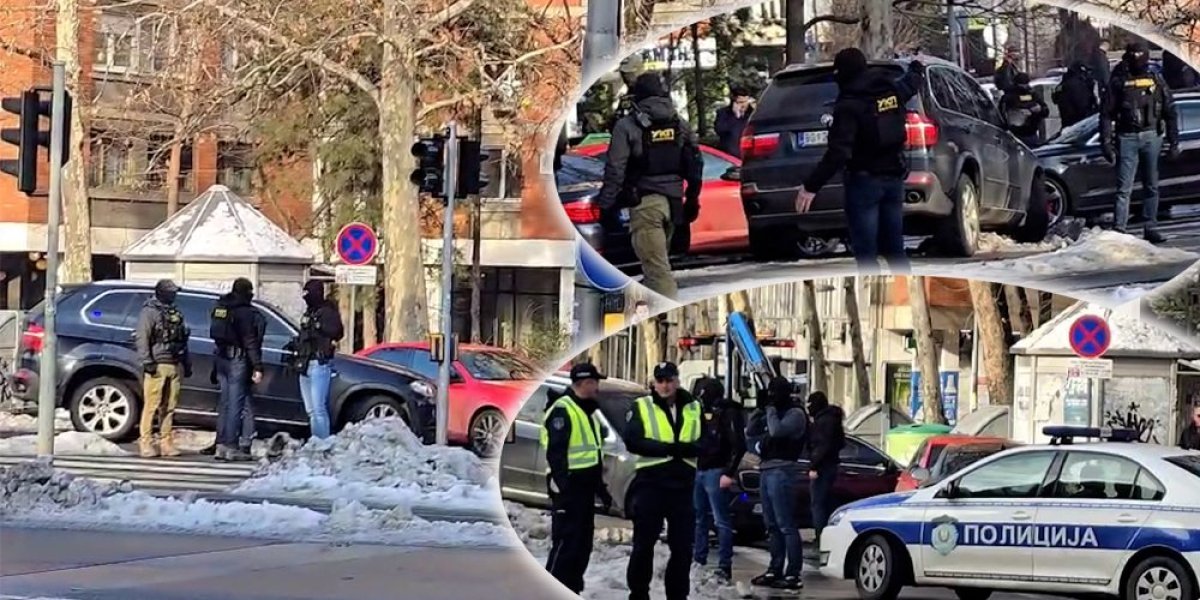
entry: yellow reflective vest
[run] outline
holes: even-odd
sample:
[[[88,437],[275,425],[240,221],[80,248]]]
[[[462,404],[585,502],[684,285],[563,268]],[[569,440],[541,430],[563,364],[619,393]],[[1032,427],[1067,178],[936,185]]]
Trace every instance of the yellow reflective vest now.
[[[586,469],[599,465],[601,461],[600,423],[598,415],[593,413],[591,417],[569,396],[563,396],[554,402],[544,415],[540,437],[540,441],[543,451],[548,450],[549,438],[546,421],[556,408],[565,408],[571,427],[568,449],[568,470],[572,471]],[[546,473],[551,472],[548,467]]]
[[[644,396],[635,400],[635,409],[642,425],[644,434],[647,439],[667,444],[696,442],[700,438],[702,410],[700,402],[695,400],[685,405],[681,411],[682,424],[678,438],[665,410],[655,403],[652,396]],[[673,459],[664,457],[637,457],[636,470],[668,463]],[[698,464],[694,458],[684,459],[684,462],[695,468]]]

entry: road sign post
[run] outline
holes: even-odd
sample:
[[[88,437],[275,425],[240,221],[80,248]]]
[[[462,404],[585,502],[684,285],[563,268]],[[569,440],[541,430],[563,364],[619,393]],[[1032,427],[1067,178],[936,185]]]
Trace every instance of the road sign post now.
[[[1086,407],[1089,421],[1091,418],[1092,390],[1097,389],[1093,381],[1111,379],[1113,372],[1113,360],[1099,358],[1110,348],[1112,341],[1112,332],[1106,320],[1099,315],[1083,315],[1075,320],[1069,328],[1068,337],[1069,345],[1078,358],[1070,359],[1067,368],[1067,379],[1084,379],[1088,381],[1086,403],[1080,403],[1081,408]],[[1066,414],[1070,402],[1069,396],[1064,402],[1068,405],[1063,407]]]
[[[350,291],[350,309],[348,317],[348,352],[354,352],[356,338],[355,333],[356,327],[357,287],[361,285],[377,285],[377,267],[372,264],[378,253],[379,244],[377,235],[369,225],[359,222],[353,222],[344,226],[338,233],[335,243],[335,250],[343,264],[335,267],[335,282],[339,285],[347,285]]]
[[[56,60],[53,64],[52,103],[50,141],[50,171],[47,234],[47,266],[45,276],[44,309],[43,321],[44,329],[43,346],[41,355],[38,406],[38,424],[37,453],[39,457],[53,457],[54,435],[54,418],[57,390],[57,364],[56,305],[59,261],[59,229],[61,218],[61,196],[62,162],[67,150],[63,133],[68,124],[65,113],[67,98],[65,83],[65,63]]]
[[[453,341],[452,295],[453,280],[454,220],[455,201],[457,193],[459,158],[459,143],[457,122],[450,121],[445,148],[444,188],[445,206],[443,216],[441,294],[441,311],[440,332],[444,340]],[[451,362],[448,357],[453,352],[445,352],[439,364],[437,394],[436,443],[443,446],[448,444],[448,395],[449,391]]]

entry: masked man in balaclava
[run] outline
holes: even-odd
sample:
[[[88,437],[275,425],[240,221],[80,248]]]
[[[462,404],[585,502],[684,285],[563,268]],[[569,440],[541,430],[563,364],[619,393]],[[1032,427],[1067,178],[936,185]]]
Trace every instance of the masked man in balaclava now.
[[[182,379],[192,376],[188,343],[190,332],[185,323],[183,315],[175,305],[179,288],[172,280],[164,279],[157,282],[153,297],[146,302],[140,314],[135,335],[138,354],[143,366],[143,392],[144,402],[140,422],[139,452],[142,457],[166,456],[171,457],[181,454],[174,446],[172,434],[173,416],[177,407]],[[154,426],[156,419],[158,423],[157,437]]]
[[[296,348],[302,369],[299,384],[306,411],[309,417],[312,436],[318,438],[329,437],[331,428],[328,406],[329,391],[333,372],[333,359],[336,352],[336,344],[344,335],[343,323],[336,305],[326,297],[324,286],[320,281],[311,280],[305,284],[303,294],[306,309],[301,321],[301,331]]]
[[[243,461],[251,459],[250,451],[255,432],[254,412],[252,405],[252,386],[260,382],[263,375],[262,346],[266,323],[265,319],[253,304],[253,285],[248,279],[238,278],[233,282],[232,291],[220,297],[211,314],[210,337],[214,340],[216,357],[210,381],[220,386],[215,459],[225,461]]]

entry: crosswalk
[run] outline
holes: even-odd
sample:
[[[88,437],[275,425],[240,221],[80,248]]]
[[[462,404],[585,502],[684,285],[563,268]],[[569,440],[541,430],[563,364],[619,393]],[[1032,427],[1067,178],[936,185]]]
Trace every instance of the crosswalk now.
[[[175,458],[146,458],[119,456],[55,456],[54,467],[76,476],[107,482],[129,481],[135,489],[150,492],[225,492],[251,476],[257,465],[253,463],[219,463],[208,457],[190,456]],[[31,456],[0,456],[0,466],[11,466],[36,459]]]

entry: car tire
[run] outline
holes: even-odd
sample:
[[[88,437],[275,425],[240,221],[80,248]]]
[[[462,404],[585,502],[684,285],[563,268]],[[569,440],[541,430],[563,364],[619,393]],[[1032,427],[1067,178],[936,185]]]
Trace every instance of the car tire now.
[[[1153,598],[1160,600],[1185,600],[1196,597],[1195,583],[1191,574],[1179,560],[1168,556],[1152,556],[1144,559],[1131,569],[1122,583],[1122,600],[1149,600]],[[1161,594],[1152,593],[1156,587],[1161,587]]]
[[[342,425],[347,425],[375,418],[392,417],[399,417],[411,428],[413,421],[411,414],[405,404],[393,397],[382,394],[373,394],[355,401],[348,409]]]
[[[895,548],[888,538],[879,534],[869,536],[859,547],[853,567],[855,584],[860,598],[864,600],[896,600],[902,590],[904,578],[900,570],[900,561]]]
[[[134,381],[130,380],[110,377],[97,377],[83,382],[74,388],[67,406],[73,426],[77,431],[95,433],[108,440],[117,443],[133,440],[137,435],[142,406],[142,402]]]
[[[1014,237],[1019,243],[1036,243],[1044,240],[1050,227],[1051,218],[1046,191],[1046,177],[1039,172],[1031,182],[1029,196],[1023,221],[1016,229]]]
[[[1064,183],[1056,177],[1043,175],[1043,186],[1046,196],[1048,220],[1048,228],[1058,224],[1065,218],[1074,216],[1073,203]]]
[[[506,435],[508,424],[502,413],[498,410],[491,408],[484,408],[475,414],[471,419],[468,430],[468,444],[471,451],[482,458],[494,458],[501,453]],[[491,440],[486,439],[488,435],[494,436]]]
[[[993,593],[993,590],[982,588],[955,588],[954,590],[955,594],[959,600],[988,600]]]
[[[964,173],[960,175],[953,193],[953,207],[942,228],[941,241],[942,250],[949,256],[955,258],[970,258],[975,254],[978,248],[981,229],[979,218],[979,200],[978,187],[970,176]]]

